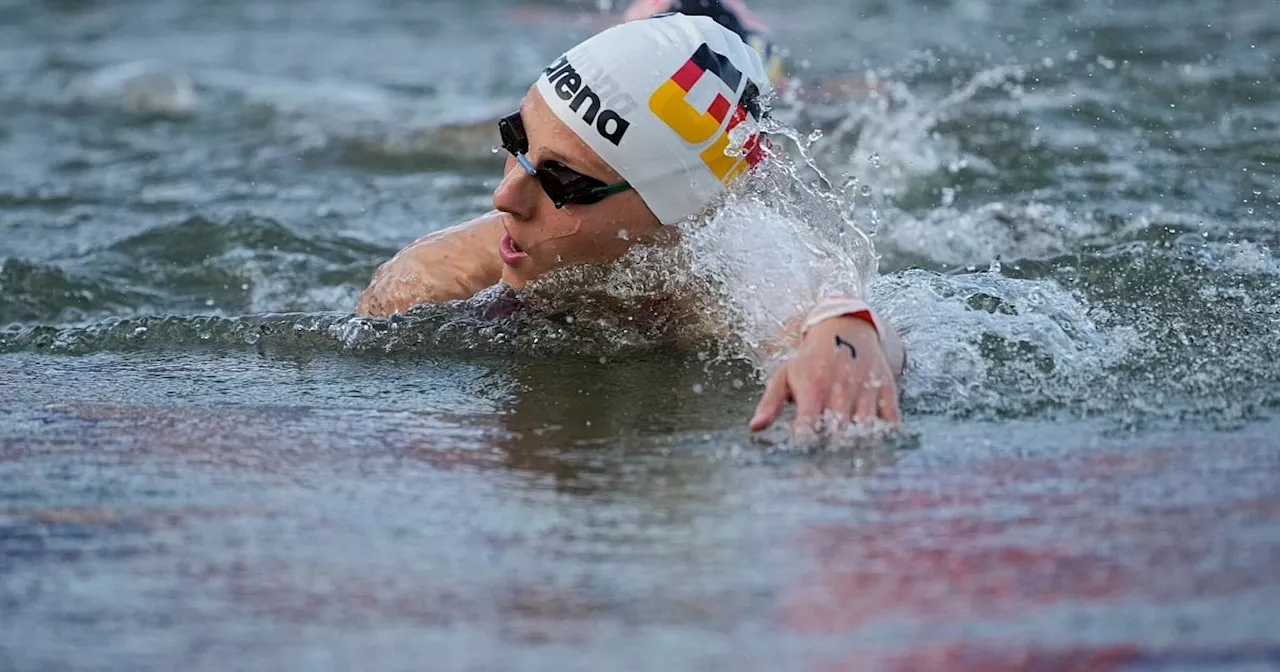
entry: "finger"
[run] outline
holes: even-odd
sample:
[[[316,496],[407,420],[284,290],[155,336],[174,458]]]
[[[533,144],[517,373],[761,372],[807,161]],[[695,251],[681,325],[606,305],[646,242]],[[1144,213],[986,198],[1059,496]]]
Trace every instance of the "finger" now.
[[[854,414],[854,421],[859,424],[865,425],[870,423],[877,418],[878,392],[874,390],[864,390],[856,404]]]
[[[827,397],[827,386],[820,381],[813,381],[798,389],[793,389],[793,395],[796,406],[796,416],[793,426],[793,435],[796,439],[807,440],[812,439],[818,428]]]
[[[826,416],[831,424],[826,429],[828,434],[833,437],[838,437],[844,433],[855,412],[857,398],[852,392],[852,386],[847,380],[836,384],[826,404],[827,410]]]
[[[776,420],[789,396],[789,389],[786,376],[785,366],[772,376],[766,386],[765,390],[749,425],[750,431],[759,431],[768,427]]]
[[[880,391],[879,406],[879,414],[882,419],[892,424],[897,425],[901,423],[901,412],[896,388],[892,386],[887,386]]]

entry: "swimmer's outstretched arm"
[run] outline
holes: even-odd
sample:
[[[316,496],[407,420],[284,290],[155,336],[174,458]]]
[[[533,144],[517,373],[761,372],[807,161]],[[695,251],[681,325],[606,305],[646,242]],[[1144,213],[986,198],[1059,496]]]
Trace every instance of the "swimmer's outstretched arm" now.
[[[405,248],[378,268],[357,303],[356,312],[365,316],[384,317],[403,312],[416,305],[426,303],[443,303],[451,300],[468,298],[483,289],[499,282],[502,272],[502,263],[498,253],[498,246],[505,232],[500,215],[495,211],[462,224],[426,235]]]
[[[821,304],[807,321],[807,331],[795,320],[789,340],[799,343],[796,354],[773,374],[750,422],[752,431],[764,430],[776,420],[788,400],[795,401],[796,411],[793,432],[798,437],[813,436],[823,425],[828,432],[837,432],[850,422],[865,423],[878,420],[897,425],[901,421],[897,385],[905,365],[906,353],[898,333],[886,318],[872,317],[869,310],[859,314],[841,314],[837,301],[833,316],[820,319]]]

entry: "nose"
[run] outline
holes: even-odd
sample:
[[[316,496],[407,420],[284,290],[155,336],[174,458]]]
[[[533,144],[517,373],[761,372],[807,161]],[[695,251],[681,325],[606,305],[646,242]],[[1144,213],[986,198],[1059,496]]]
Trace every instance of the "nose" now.
[[[527,171],[517,163],[514,157],[508,155],[503,179],[493,193],[493,204],[496,209],[521,220],[531,219],[537,206],[537,198],[533,190],[536,189],[536,178],[529,175]]]

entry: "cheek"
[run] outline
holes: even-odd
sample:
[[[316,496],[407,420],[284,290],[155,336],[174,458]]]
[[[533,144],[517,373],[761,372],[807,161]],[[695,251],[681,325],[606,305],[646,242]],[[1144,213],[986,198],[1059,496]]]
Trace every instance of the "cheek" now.
[[[620,203],[602,212],[594,207],[583,208],[549,209],[544,212],[546,217],[538,226],[542,243],[530,254],[537,257],[538,265],[543,268],[582,263],[600,263],[614,260],[624,255],[636,240],[660,226],[652,216],[643,217],[634,211],[635,204],[619,199]]]
[[[633,243],[635,235],[622,222],[609,222],[593,226],[585,225],[579,235],[574,237],[576,261],[597,263],[614,260],[624,255]]]
[[[527,233],[525,240],[532,243],[525,248],[539,268],[548,269],[564,263],[581,263],[584,247],[583,241],[586,237],[581,220],[573,216],[569,211],[555,209],[548,203],[536,221],[520,223]]]
[[[560,231],[545,230],[547,234],[543,244],[538,246],[537,253],[539,264],[548,268],[557,266],[584,263],[598,263],[613,260],[623,255],[630,246],[629,242],[620,238],[616,227],[595,227],[577,220],[562,222],[556,227]]]

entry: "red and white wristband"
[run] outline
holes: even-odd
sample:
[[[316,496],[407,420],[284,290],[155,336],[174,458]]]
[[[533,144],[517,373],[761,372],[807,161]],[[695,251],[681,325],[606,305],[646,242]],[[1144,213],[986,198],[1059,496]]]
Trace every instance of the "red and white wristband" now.
[[[837,317],[856,317],[869,323],[875,330],[878,337],[882,339],[883,335],[877,320],[869,304],[853,295],[833,295],[821,299],[807,315],[802,327],[802,339],[806,337],[811,328],[823,321]]]

